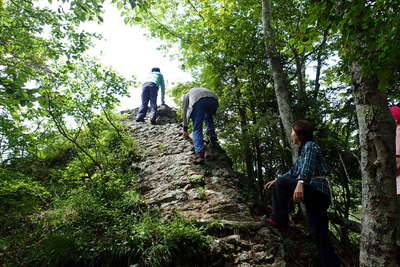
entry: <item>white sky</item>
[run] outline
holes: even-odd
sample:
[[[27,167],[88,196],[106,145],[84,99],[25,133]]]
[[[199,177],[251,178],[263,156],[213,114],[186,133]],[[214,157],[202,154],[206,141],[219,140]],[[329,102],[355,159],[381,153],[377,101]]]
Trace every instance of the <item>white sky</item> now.
[[[111,67],[127,78],[134,76],[141,85],[145,80],[152,67],[159,67],[165,79],[167,90],[176,83],[188,81],[192,80],[191,75],[181,70],[179,61],[173,60],[163,52],[157,50],[160,44],[160,40],[145,38],[146,30],[137,26],[125,25],[118,9],[114,6],[110,4],[106,4],[103,16],[104,22],[100,25],[93,23],[86,23],[81,27],[88,32],[96,32],[103,35],[103,40],[95,41],[95,47],[90,50],[88,54],[96,56],[101,63]],[[118,110],[132,109],[140,105],[141,86],[137,88],[129,88],[130,97],[122,99]],[[166,104],[174,106],[172,99],[166,94]],[[160,91],[159,93],[158,103],[160,104]]]

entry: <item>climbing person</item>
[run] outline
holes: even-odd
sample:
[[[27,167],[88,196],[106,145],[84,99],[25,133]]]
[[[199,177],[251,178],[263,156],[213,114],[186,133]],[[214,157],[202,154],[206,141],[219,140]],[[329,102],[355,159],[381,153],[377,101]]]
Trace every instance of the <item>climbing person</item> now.
[[[311,233],[319,251],[321,263],[323,267],[339,266],[338,260],[333,248],[329,240],[328,219],[327,210],[331,202],[330,189],[326,177],[328,173],[327,165],[318,145],[313,140],[313,131],[311,123],[305,120],[299,120],[292,125],[291,139],[293,143],[299,145],[299,155],[297,160],[288,172],[265,184],[266,189],[272,188],[272,215],[262,223],[277,227],[288,227],[288,209],[290,198],[297,202],[303,201],[305,205]]]
[[[142,103],[137,116],[136,121],[139,122],[144,122],[144,119],[147,113],[148,104],[150,101],[151,115],[151,124],[156,124],[157,112],[157,102],[158,90],[161,89],[161,104],[165,106],[165,87],[164,80],[163,76],[160,71],[160,68],[152,68],[150,75],[147,77],[146,81],[142,86],[142,93],[141,95]]]
[[[396,175],[395,173],[396,179],[396,187],[397,195],[400,195],[400,107],[398,106],[393,106],[389,109],[395,121],[396,125],[396,132],[395,147],[396,167]]]
[[[213,120],[213,115],[215,115],[218,105],[218,98],[212,91],[206,88],[191,88],[183,97],[183,131],[181,135],[184,137],[188,137],[188,119],[191,118],[193,123],[193,141],[195,153],[191,157],[195,163],[200,163],[204,161],[204,154],[203,127],[204,120],[207,128],[207,134],[212,144],[216,145],[218,140],[215,131]]]

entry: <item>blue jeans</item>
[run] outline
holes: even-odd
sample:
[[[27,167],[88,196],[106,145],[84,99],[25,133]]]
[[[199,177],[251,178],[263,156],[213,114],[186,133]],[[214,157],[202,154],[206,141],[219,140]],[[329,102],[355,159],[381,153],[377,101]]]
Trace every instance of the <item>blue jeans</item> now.
[[[310,185],[308,184],[304,184],[304,203],[305,205],[310,228],[311,235],[319,250],[321,265],[321,267],[338,267],[339,263],[333,247],[332,246],[329,240],[328,220],[327,211],[330,204],[330,200],[328,196],[320,192]],[[288,222],[289,202],[292,198],[297,184],[297,180],[288,178],[279,178],[273,187],[272,212],[271,218],[277,221],[282,225],[287,226]]]
[[[203,123],[205,120],[207,130],[214,130],[213,116],[216,112],[218,105],[218,103],[216,99],[212,97],[205,97],[200,99],[194,104],[192,109],[191,118],[193,122],[193,140],[195,151],[195,153],[204,152],[203,129]]]
[[[155,83],[151,82],[147,82],[143,84],[142,89],[142,94],[141,96],[142,100],[142,104],[139,110],[137,118],[139,118],[144,119],[146,115],[149,101],[150,101],[151,116],[151,120],[155,120],[157,115],[157,103],[158,87]]]

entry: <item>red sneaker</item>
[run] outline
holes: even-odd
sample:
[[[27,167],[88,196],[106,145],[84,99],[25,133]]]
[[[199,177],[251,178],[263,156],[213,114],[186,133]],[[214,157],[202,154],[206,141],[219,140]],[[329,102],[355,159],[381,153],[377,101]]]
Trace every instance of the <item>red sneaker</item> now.
[[[267,218],[265,221],[272,226],[277,227],[279,226],[279,223],[273,219],[271,218]]]
[[[278,223],[278,222],[271,218],[268,218],[263,221],[268,225],[278,228],[282,226]]]

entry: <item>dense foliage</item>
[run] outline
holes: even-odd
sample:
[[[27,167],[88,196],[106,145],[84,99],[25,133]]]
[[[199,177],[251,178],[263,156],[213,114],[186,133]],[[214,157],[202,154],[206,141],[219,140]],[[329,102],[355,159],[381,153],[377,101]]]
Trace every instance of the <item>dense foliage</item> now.
[[[123,116],[114,113],[114,108],[119,102],[119,97],[127,95],[127,89],[134,82],[121,76],[110,68],[101,65],[85,55],[85,51],[92,46],[92,40],[98,36],[78,29],[82,22],[93,20],[101,22],[102,1],[66,1],[53,5],[29,1],[6,1],[0,1],[0,210],[0,265],[21,266],[51,266],[80,265],[91,266],[141,263],[146,266],[157,266],[174,265],[189,258],[175,256],[182,253],[190,258],[208,249],[209,240],[203,233],[203,229],[176,216],[168,225],[162,222],[157,211],[146,209],[134,187],[136,179],[130,164],[140,159],[140,148],[128,134],[126,126],[122,122]]]

